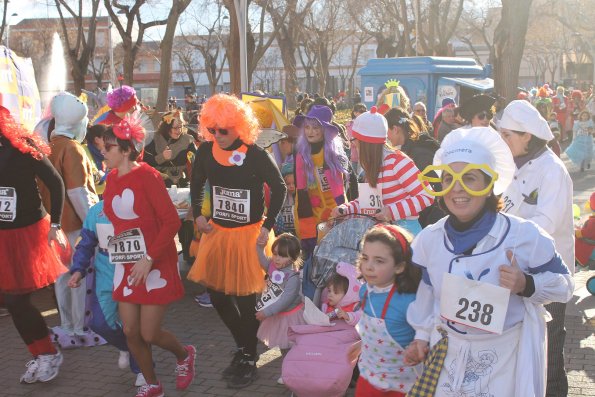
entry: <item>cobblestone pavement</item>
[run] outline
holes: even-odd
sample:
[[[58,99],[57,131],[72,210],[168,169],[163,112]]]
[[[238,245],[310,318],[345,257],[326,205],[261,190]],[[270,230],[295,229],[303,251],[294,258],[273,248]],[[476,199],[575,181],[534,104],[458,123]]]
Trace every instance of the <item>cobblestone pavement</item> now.
[[[199,307],[192,299],[193,295],[201,291],[198,285],[186,283],[186,296],[180,301],[173,304],[166,315],[165,326],[180,338],[183,343],[192,343],[198,346],[197,375],[195,382],[188,390],[181,392],[175,391],[174,378],[175,359],[172,355],[158,348],[153,348],[159,378],[164,384],[167,396],[289,396],[290,394],[283,386],[277,385],[276,381],[280,374],[280,354],[278,350],[267,351],[261,344],[261,357],[258,363],[259,379],[248,388],[238,391],[227,389],[220,377],[221,372],[231,359],[232,339],[213,309]],[[134,376],[129,372],[120,370],[117,365],[118,352],[114,347],[106,346],[63,351],[65,358],[59,376],[47,384],[20,385],[18,381],[29,356],[15,330],[9,317],[0,318],[0,396],[37,396],[42,397],[65,396],[132,396],[136,390],[133,386]],[[566,320],[567,335],[565,349],[570,388],[569,397],[595,396],[595,298],[586,291],[584,284],[587,278],[595,275],[595,271],[577,272],[575,294],[567,309]],[[581,174],[572,173],[575,183],[575,202],[582,206],[595,186],[595,172]],[[34,296],[36,304],[43,310],[50,326],[57,325],[59,321],[50,291],[44,289]],[[350,390],[347,395],[352,396],[354,391]]]

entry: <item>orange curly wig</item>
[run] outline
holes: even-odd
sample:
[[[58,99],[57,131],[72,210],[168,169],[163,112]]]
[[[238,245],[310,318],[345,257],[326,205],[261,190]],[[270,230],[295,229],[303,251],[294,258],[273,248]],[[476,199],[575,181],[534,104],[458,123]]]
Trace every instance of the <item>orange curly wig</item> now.
[[[203,106],[200,116],[200,131],[203,138],[208,141],[214,140],[214,136],[208,132],[207,128],[213,128],[232,129],[236,131],[243,143],[253,145],[260,133],[259,122],[250,106],[246,104],[236,97],[224,94],[217,94],[210,98]]]
[[[42,140],[40,136],[33,132],[28,130],[19,123],[14,120],[8,109],[0,106],[0,135],[4,136],[11,144],[11,145],[24,154],[29,154],[37,160],[41,160],[45,154],[45,156],[49,155],[51,151],[49,146],[46,142]]]

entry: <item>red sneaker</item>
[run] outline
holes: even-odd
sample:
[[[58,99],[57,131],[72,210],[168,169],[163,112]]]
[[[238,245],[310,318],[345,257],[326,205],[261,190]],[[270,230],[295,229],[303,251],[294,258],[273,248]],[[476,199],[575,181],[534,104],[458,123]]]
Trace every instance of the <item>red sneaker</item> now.
[[[164,397],[164,394],[162,386],[160,382],[156,383],[158,384],[147,384],[140,387],[138,389],[137,393],[135,397]]]
[[[195,369],[196,349],[193,345],[189,345],[184,347],[188,354],[187,358],[182,361],[177,363],[176,370],[177,375],[176,382],[176,390],[185,390],[193,381],[195,374]]]

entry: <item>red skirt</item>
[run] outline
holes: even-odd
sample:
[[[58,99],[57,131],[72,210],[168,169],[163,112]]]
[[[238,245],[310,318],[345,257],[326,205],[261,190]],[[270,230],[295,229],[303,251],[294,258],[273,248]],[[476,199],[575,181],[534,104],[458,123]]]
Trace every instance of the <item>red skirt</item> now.
[[[20,294],[29,293],[54,283],[59,276],[68,271],[60,259],[61,249],[56,245],[49,246],[47,238],[50,227],[50,217],[46,216],[34,224],[24,227],[13,229],[0,229],[0,292],[7,294]]]

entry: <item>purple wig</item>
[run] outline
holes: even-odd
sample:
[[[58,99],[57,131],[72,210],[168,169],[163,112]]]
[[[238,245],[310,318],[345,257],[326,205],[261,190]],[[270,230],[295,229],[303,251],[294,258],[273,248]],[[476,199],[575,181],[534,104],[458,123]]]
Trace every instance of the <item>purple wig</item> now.
[[[314,166],[311,155],[311,147],[304,133],[304,126],[307,125],[324,129],[324,146],[322,150],[324,151],[324,161],[333,174],[341,173],[347,175],[347,158],[342,146],[340,139],[335,131],[323,127],[321,123],[314,119],[306,119],[300,130],[300,134],[296,146],[296,151],[304,160],[307,176],[308,186],[312,186],[316,184],[314,176]]]

